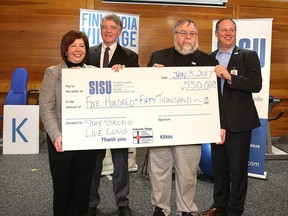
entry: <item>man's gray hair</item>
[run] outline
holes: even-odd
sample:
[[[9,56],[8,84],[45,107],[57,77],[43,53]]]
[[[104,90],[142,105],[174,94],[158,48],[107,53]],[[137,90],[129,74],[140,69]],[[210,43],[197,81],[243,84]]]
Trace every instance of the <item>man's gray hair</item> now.
[[[178,26],[182,25],[186,23],[187,23],[187,27],[188,26],[192,23],[195,27],[197,35],[198,35],[198,29],[196,24],[193,20],[189,19],[185,19],[187,18],[178,20],[174,26],[173,30],[173,34],[176,34],[174,33],[178,31],[177,30]]]
[[[118,30],[122,30],[123,29],[123,25],[121,20],[120,17],[115,14],[108,14],[104,16],[101,22],[101,27],[104,20],[109,20],[113,21],[117,24],[118,28]]]

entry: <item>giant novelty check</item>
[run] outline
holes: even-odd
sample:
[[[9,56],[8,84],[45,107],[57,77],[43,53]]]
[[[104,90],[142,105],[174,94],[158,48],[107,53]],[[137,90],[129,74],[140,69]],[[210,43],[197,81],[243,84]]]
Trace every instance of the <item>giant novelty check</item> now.
[[[206,143],[220,141],[220,124],[216,75],[213,71],[214,67],[176,67],[150,68],[125,68],[118,73],[109,68],[62,69],[62,118],[63,150],[69,150],[100,149],[163,146]]]

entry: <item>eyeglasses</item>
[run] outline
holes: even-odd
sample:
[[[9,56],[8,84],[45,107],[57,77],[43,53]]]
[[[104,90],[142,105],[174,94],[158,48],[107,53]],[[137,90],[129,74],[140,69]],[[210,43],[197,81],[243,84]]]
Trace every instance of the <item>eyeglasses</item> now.
[[[187,37],[189,35],[191,37],[196,37],[197,35],[197,33],[193,31],[188,33],[189,32],[183,31],[178,32],[176,31],[175,33],[180,35],[182,37]]]

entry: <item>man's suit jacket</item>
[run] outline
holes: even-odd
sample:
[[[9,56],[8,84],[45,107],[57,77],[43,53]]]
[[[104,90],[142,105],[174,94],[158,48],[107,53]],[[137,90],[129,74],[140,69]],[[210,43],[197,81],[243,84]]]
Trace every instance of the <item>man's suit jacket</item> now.
[[[172,48],[169,48],[153,52],[148,63],[147,67],[152,67],[155,63],[162,64],[166,67],[186,66],[214,66],[218,64],[218,61],[214,58],[215,59],[212,58],[207,54],[199,50],[196,51],[192,56],[192,60],[185,65],[179,65],[176,61],[176,60],[175,56],[176,52],[174,47],[170,47]]]
[[[118,64],[125,65],[125,67],[139,67],[139,58],[138,54],[133,51],[122,46],[120,46],[117,42],[117,46],[108,67],[112,67],[113,65]],[[85,63],[89,65],[93,65],[100,68],[100,59],[102,46],[102,42],[100,45],[97,45],[89,48],[89,54],[87,59]]]
[[[250,130],[260,126],[260,122],[253,98],[252,93],[256,93],[260,91],[262,87],[262,80],[260,62],[258,56],[256,52],[250,50],[240,49],[239,47],[235,46],[232,54],[228,64],[227,70],[230,72],[234,69],[237,70],[237,75],[232,75],[231,82],[229,85],[226,80],[224,84],[223,95],[223,110],[225,117],[227,130],[228,129],[233,132],[238,132]],[[210,54],[215,58],[218,51],[217,50]]]

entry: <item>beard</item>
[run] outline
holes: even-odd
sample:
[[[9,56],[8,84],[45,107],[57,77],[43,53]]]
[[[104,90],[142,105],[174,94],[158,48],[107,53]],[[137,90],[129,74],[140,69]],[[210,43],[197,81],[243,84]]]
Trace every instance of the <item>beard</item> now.
[[[194,47],[191,41],[185,41],[182,47],[180,44],[179,45],[175,39],[174,44],[175,48],[180,54],[185,55],[193,54],[198,48],[198,41],[197,39]]]

